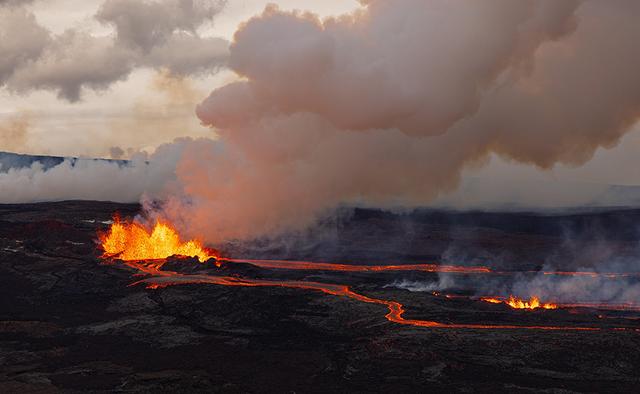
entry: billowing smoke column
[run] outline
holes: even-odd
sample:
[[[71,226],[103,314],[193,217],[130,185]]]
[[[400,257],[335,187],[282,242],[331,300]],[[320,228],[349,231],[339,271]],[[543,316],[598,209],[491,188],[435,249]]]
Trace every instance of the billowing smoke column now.
[[[159,214],[166,216],[184,231],[210,241],[261,236],[304,227],[341,203],[408,207],[424,204],[457,185],[460,172],[467,165],[481,163],[491,153],[548,169],[556,163],[580,164],[588,160],[598,147],[612,147],[637,119],[640,112],[639,1],[521,1],[369,0],[355,13],[321,21],[313,14],[281,11],[273,5],[240,27],[231,46],[229,65],[242,79],[213,91],[196,109],[201,121],[219,131],[220,140],[187,145],[176,169],[179,190],[170,197]]]

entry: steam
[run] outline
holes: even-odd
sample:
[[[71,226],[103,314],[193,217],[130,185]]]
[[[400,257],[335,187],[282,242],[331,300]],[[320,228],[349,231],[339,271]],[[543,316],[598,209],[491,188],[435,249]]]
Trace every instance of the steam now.
[[[455,282],[452,276],[447,274],[439,273],[438,276],[438,281],[427,282],[421,281],[414,281],[406,279],[398,280],[383,287],[392,287],[406,290],[412,292],[429,292],[446,290],[455,287]]]
[[[631,245],[619,239],[607,239],[605,229],[594,226],[581,236],[569,230],[564,231],[562,245],[548,257],[540,273],[532,277],[521,277],[509,286],[509,293],[524,297],[530,297],[535,295],[548,300],[560,300],[567,303],[579,302],[629,303],[640,304],[640,277],[634,275],[612,278],[606,276],[612,273],[639,273],[640,244],[635,243]],[[602,275],[596,276],[549,276],[542,272],[572,270],[580,272],[595,272]]]
[[[114,34],[96,36],[79,29],[69,29],[59,35],[53,34],[39,24],[32,13],[22,6],[28,2],[12,1],[0,3],[0,86],[6,85],[10,90],[21,93],[39,89],[57,90],[58,96],[72,102],[80,100],[83,89],[104,90],[115,82],[126,79],[131,72],[138,68],[166,69],[176,75],[189,75],[215,71],[225,63],[228,51],[226,39],[202,36],[198,32],[198,28],[212,20],[222,9],[224,1],[207,2],[198,0],[170,0],[154,1],[106,0],[94,18],[103,24],[113,27]]]
[[[640,244],[636,241],[631,242],[620,233],[608,234],[607,229],[591,223],[579,232],[572,231],[567,228],[562,233],[561,243],[555,248],[527,252],[527,259],[544,259],[545,263],[534,273],[513,272],[509,275],[494,275],[471,277],[453,281],[450,274],[439,272],[437,281],[399,279],[386,286],[416,292],[428,292],[446,290],[473,294],[477,297],[490,296],[514,296],[525,299],[537,297],[544,302],[567,303],[640,304]],[[514,256],[507,253],[500,255],[486,247],[470,247],[469,244],[458,245],[454,242],[442,255],[442,264],[489,265],[494,272],[533,269],[532,261],[526,261],[520,256]],[[576,275],[561,274],[557,275],[549,274],[555,272],[578,272]]]
[[[521,281],[515,283],[512,288],[512,294],[517,294],[523,297],[529,297],[536,295],[545,300],[560,300],[565,303],[580,302],[597,302],[619,304],[629,303],[634,304],[640,303],[640,284],[637,279],[631,279],[625,278],[616,280],[612,280],[605,277],[573,277],[551,278],[547,275],[538,275],[533,280]]]
[[[125,202],[138,202],[147,193],[162,197],[175,178],[174,171],[182,150],[186,144],[196,142],[185,140],[179,140],[173,143],[161,146],[149,157],[140,153],[126,163],[89,159],[66,159],[61,163],[51,167],[46,167],[38,160],[28,167],[18,167],[0,168],[0,203],[18,203],[77,199]]]
[[[243,79],[214,90],[196,109],[201,121],[217,130],[220,140],[186,147],[175,173],[182,190],[172,194],[159,214],[168,217],[186,232],[212,242],[237,238],[252,238],[303,228],[342,203],[386,207],[419,207],[456,188],[463,168],[484,163],[490,153],[547,169],[558,163],[581,164],[589,160],[598,147],[613,147],[637,119],[640,109],[640,52],[636,49],[640,31],[637,22],[640,6],[636,1],[502,1],[466,2],[407,0],[385,1],[371,0],[355,13],[321,21],[310,13],[282,11],[272,5],[240,27],[230,48],[229,66]]]

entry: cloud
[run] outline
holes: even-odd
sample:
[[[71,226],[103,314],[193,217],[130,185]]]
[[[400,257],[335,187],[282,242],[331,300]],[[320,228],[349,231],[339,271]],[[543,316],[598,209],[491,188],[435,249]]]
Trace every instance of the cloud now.
[[[50,37],[48,32],[38,24],[34,16],[30,13],[20,8],[3,8],[0,4],[0,85],[9,78],[15,71],[29,62],[39,57],[50,42]]]
[[[37,60],[28,63],[14,71],[9,81],[9,88],[18,91],[27,91],[33,89],[46,89],[57,90],[59,97],[72,101],[79,101],[82,87],[98,90],[104,90],[114,82],[126,78],[135,66],[131,59],[135,56],[126,49],[115,46],[109,37],[96,37],[77,31],[69,30],[54,39]]]
[[[211,21],[223,8],[225,1],[181,0],[170,0],[159,2],[132,0],[107,0],[102,5],[96,16],[96,20],[115,26],[116,30],[117,41],[126,46],[145,51],[149,51],[155,47],[166,43],[178,31],[190,32],[195,37],[197,33],[197,28],[206,22]]]
[[[200,36],[198,28],[215,17],[225,3],[182,0],[147,1],[109,0],[104,3],[96,16],[97,20],[116,28],[113,35],[97,36],[78,29],[70,29],[58,35],[54,35],[38,24],[33,14],[20,7],[0,8],[0,87],[3,83],[12,91],[20,93],[38,89],[57,90],[58,96],[72,102],[80,100],[83,89],[104,90],[115,82],[126,79],[133,70],[141,68],[166,69],[177,75],[184,75],[214,72],[225,64],[228,54],[227,41],[221,38]]]
[[[17,6],[29,4],[33,2],[35,0],[0,0],[0,6]]]

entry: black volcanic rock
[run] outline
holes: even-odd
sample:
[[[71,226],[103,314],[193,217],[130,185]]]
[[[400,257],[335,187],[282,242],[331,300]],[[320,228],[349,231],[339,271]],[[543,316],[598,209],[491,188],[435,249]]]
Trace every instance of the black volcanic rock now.
[[[350,284],[355,291],[370,297],[397,300],[405,305],[405,318],[480,324],[564,324],[605,327],[627,326],[627,331],[572,332],[568,331],[435,329],[398,325],[385,320],[386,307],[308,290],[271,287],[231,287],[189,284],[152,290],[131,283],[146,277],[118,261],[101,262],[95,239],[115,210],[134,216],[138,206],[90,202],[0,206],[0,392],[209,392],[234,393],[257,392],[548,392],[635,392],[640,382],[640,334],[637,320],[621,318],[599,319],[593,314],[576,314],[565,310],[524,312],[467,299],[448,299],[381,286],[404,274],[382,273],[376,274],[266,270],[242,263],[203,264],[194,259],[168,258],[165,268],[186,274],[201,273],[249,278],[310,280]],[[474,228],[483,235],[483,244],[497,249],[504,240],[506,249],[528,244],[530,250],[543,257],[545,245],[561,243],[557,235],[542,232],[543,227],[512,227],[518,216],[506,219],[478,217],[478,226],[472,219],[434,215],[417,218],[412,239],[439,245],[453,240],[463,245]],[[379,252],[384,236],[401,238],[380,229],[395,228],[398,217],[358,213],[351,223],[343,223],[335,244],[341,247],[341,255],[354,261],[368,248]],[[599,216],[571,217],[574,223],[601,221],[603,228],[613,229],[626,220],[617,213],[603,213]],[[434,280],[434,273],[412,273],[412,277]],[[434,245],[424,245],[408,254],[421,255]],[[418,233],[425,229],[439,229],[436,237],[433,232]],[[612,242],[627,238],[609,234]],[[369,228],[370,232],[360,238],[359,231]],[[626,213],[631,219],[638,212]]]

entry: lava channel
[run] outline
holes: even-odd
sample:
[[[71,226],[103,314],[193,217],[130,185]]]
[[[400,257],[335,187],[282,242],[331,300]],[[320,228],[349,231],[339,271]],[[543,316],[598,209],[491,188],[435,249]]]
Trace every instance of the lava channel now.
[[[234,277],[199,274],[190,275],[160,270],[158,265],[153,262],[149,263],[128,261],[124,263],[133,268],[137,268],[139,272],[152,275],[152,277],[135,282],[131,285],[145,284],[148,289],[156,289],[175,285],[198,284],[209,284],[227,286],[260,287],[277,287],[320,291],[326,294],[345,297],[362,302],[387,306],[388,312],[385,317],[388,321],[403,325],[432,328],[469,329],[519,329],[565,331],[597,331],[602,329],[598,327],[556,326],[534,325],[467,324],[445,323],[434,321],[411,319],[405,319],[403,315],[405,311],[403,305],[396,301],[379,299],[366,296],[353,291],[349,286],[340,284],[330,284],[317,282],[297,281],[283,281],[248,279]]]

